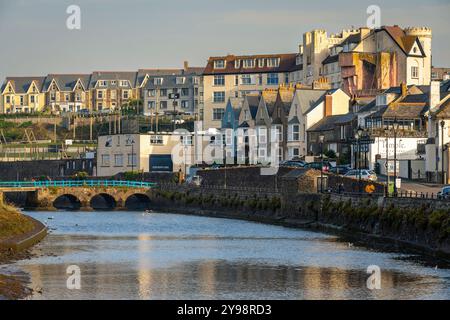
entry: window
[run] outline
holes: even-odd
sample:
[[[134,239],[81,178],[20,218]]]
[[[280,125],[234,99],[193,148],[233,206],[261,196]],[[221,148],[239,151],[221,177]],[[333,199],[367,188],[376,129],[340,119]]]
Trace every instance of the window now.
[[[254,76],[250,75],[242,75],[241,78],[241,84],[244,85],[251,85],[255,83],[254,78]]]
[[[155,78],[154,81],[154,85],[162,85],[163,81],[163,78]]]
[[[192,80],[194,84],[200,84],[200,78],[198,77],[193,77]]]
[[[137,156],[134,152],[133,154],[128,154],[128,166],[136,166],[137,164]]]
[[[163,136],[159,135],[154,135],[150,136],[150,144],[155,145],[155,144],[158,145],[162,145],[163,143]]]
[[[20,96],[20,105],[23,105],[24,103],[24,97],[22,96]]]
[[[156,96],[156,90],[154,89],[150,89],[152,90],[148,90],[148,95],[149,97],[153,97]]]
[[[126,90],[122,92],[122,98],[124,99],[128,99],[129,97],[129,92]]]
[[[279,65],[280,59],[278,58],[268,58],[267,61],[267,66],[270,67],[279,67]]]
[[[267,75],[267,84],[270,85],[278,85],[279,81],[278,74],[276,73],[271,73]]]
[[[181,96],[189,96],[189,88],[182,88],[181,91]]]
[[[236,60],[235,61],[235,69],[239,69],[240,67],[240,60],[238,59]]]
[[[80,93],[76,93],[75,95],[75,99],[77,102],[81,101],[81,94]]]
[[[111,83],[112,86],[115,86],[117,82],[116,80],[112,80]]]
[[[414,79],[418,79],[419,77],[419,68],[416,66],[412,66],[411,69],[411,77]]]
[[[285,82],[286,84],[289,83],[289,73],[285,73]]]
[[[148,101],[148,109],[154,109],[155,107],[155,101]]]
[[[51,92],[50,96],[50,100],[53,101],[57,100],[56,99],[56,93],[55,92]]]
[[[168,92],[168,90],[166,89],[160,89],[160,96],[162,97],[166,97]]]
[[[121,154],[117,154],[115,155],[114,156],[114,165],[117,166],[123,166],[123,155]]]
[[[6,103],[8,103],[8,105],[11,101],[11,100],[10,96],[6,96]]]
[[[181,102],[181,107],[184,108],[189,108],[189,101],[185,100],[184,100],[182,101]]]
[[[128,81],[126,80],[121,80],[120,82],[120,86],[123,87],[127,87],[128,85]]]
[[[239,84],[239,77],[237,74],[235,77],[235,86],[238,86]]]
[[[215,60],[214,63],[214,68],[217,69],[224,69],[225,67],[225,60]]]
[[[255,66],[255,59],[244,59],[243,62],[243,67],[246,68],[254,68]]]
[[[278,142],[282,142],[283,140],[283,133],[282,126],[280,125],[276,125],[273,127],[275,130],[275,141]]]
[[[295,124],[291,126],[291,135],[290,140],[293,141],[299,141],[300,139],[300,128],[298,124]]]
[[[177,77],[176,80],[176,84],[179,85],[184,84],[185,82],[185,77]]]
[[[258,59],[258,66],[259,68],[263,68],[264,66],[264,61],[265,63],[264,59]]]
[[[188,146],[192,145],[192,136],[190,135],[182,135],[184,136],[180,136],[180,141],[182,145],[184,145]]]
[[[224,103],[225,101],[225,93],[224,91],[220,91],[218,92],[214,92],[213,95],[213,102],[216,103]]]
[[[110,93],[111,99],[117,99],[117,91],[115,90],[111,90]]]
[[[35,103],[35,96],[31,95],[33,96],[30,96],[30,103]]]
[[[259,127],[257,128],[258,138],[258,143],[261,144],[266,144],[267,142],[267,131],[265,127]]]
[[[259,74],[258,77],[258,84],[261,85],[263,84],[263,78],[262,74]]]
[[[103,92],[104,91],[101,90],[97,91],[97,99],[103,99]]]
[[[101,165],[104,166],[110,166],[110,155],[102,155],[101,158]]]
[[[222,108],[214,108],[213,111],[213,120],[215,121],[222,120],[225,112],[226,111]]]
[[[104,80],[100,80],[98,83],[99,87],[106,87],[107,86],[107,82]]]
[[[70,99],[70,95],[69,94],[65,94],[65,101],[69,101]]]
[[[225,84],[225,77],[222,75],[217,75],[215,76],[214,77],[214,86],[224,86]]]

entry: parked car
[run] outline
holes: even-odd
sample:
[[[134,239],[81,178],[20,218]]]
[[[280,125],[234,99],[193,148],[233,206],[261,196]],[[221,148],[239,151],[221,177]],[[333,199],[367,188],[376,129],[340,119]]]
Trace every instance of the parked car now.
[[[306,163],[304,161],[298,160],[290,160],[288,161],[284,161],[280,163],[280,166],[283,167],[295,167],[302,168],[304,167]]]
[[[200,186],[201,184],[201,177],[197,175],[192,175],[194,176],[188,176],[185,182],[185,184],[195,186]]]
[[[447,186],[443,187],[441,191],[437,193],[438,200],[439,199],[450,199],[450,186]]]
[[[337,165],[337,166],[330,168],[329,172],[334,173],[340,175],[344,175],[349,171],[352,169],[347,165]]]
[[[306,163],[304,167],[305,168],[309,168],[319,170],[323,169],[322,170],[325,172],[329,172],[329,170],[333,167],[329,162],[325,161],[323,163],[323,168],[322,166],[322,162],[316,162]]]
[[[364,170],[366,169],[361,170],[350,170],[343,176],[357,179],[361,178],[363,180],[367,180],[372,181],[374,182],[378,180],[378,178],[374,171],[370,170]]]

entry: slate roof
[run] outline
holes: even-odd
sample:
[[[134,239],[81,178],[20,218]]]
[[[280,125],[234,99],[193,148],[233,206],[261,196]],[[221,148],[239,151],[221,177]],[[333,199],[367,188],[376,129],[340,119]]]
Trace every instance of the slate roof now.
[[[255,119],[257,112],[260,99],[260,95],[246,95],[246,99],[248,103],[252,119]]]
[[[309,111],[313,109],[320,103],[319,100],[323,101],[324,97],[324,96],[327,92],[327,90],[321,90],[305,89],[301,88],[303,89],[297,89],[295,95],[298,103],[299,103],[301,110],[302,114],[305,114],[309,112]]]
[[[404,31],[403,29],[398,26],[384,26],[377,30],[377,32],[382,31],[386,31],[387,33],[397,44],[404,52],[407,56],[418,39],[416,36],[407,36]],[[419,46],[423,54],[423,50],[419,41]]]
[[[136,84],[137,76],[138,72],[130,72],[124,71],[126,72],[120,71],[119,72],[113,71],[94,71],[91,76],[90,81],[89,88],[94,88],[98,80],[115,80],[117,81],[116,85],[113,85],[108,81],[106,88],[119,88],[119,80],[128,80],[132,88],[136,88]]]
[[[356,116],[356,115],[352,113],[347,113],[349,114],[331,116],[325,117],[306,131],[310,132],[327,131],[333,130],[337,126],[335,125],[345,124],[350,122],[353,121]]]
[[[88,90],[91,74],[49,74],[45,79],[43,87],[43,91],[48,91],[53,79],[59,88],[60,91],[73,91],[74,88],[79,79],[80,80],[85,89]]]
[[[233,74],[243,74],[266,73],[276,73],[289,72],[299,70],[303,67],[300,65],[296,65],[296,61],[297,53],[290,53],[288,54],[278,54],[256,55],[252,55],[240,56],[230,55],[219,57],[210,57],[203,72],[204,75]],[[244,68],[241,62],[239,68],[235,68],[235,60],[254,59],[260,59],[262,58],[280,58],[280,62],[278,67],[268,67],[266,62],[263,67],[259,67],[257,60],[253,68]],[[217,60],[225,60],[226,62],[225,68],[221,69],[214,69],[214,63]]]
[[[1,88],[2,93],[9,81],[12,85],[14,90],[17,94],[24,94],[27,92],[33,81],[35,82],[37,87],[40,92],[42,92],[42,90],[43,84],[45,80],[45,77],[35,77],[31,76],[33,77],[7,77]]]
[[[324,65],[338,62],[339,60],[339,55],[338,54],[331,56],[331,55],[326,58],[322,63]]]

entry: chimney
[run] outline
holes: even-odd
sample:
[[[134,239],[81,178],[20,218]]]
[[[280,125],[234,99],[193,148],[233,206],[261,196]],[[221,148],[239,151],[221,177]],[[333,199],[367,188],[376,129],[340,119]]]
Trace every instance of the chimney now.
[[[324,113],[324,117],[331,116],[333,115],[332,104],[334,103],[332,102],[333,98],[332,95],[328,94],[325,95]]]
[[[189,67],[189,65],[188,61],[184,61],[184,68],[185,72]]]
[[[401,85],[401,93],[402,97],[405,97],[407,94],[408,90],[407,86],[405,82],[402,82]]]
[[[430,87],[429,100],[430,110],[433,111],[439,103],[440,101],[440,82],[436,81],[432,81]]]

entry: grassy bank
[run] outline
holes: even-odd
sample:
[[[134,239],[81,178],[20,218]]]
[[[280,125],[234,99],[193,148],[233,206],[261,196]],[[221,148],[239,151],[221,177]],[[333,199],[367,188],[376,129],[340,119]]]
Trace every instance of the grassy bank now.
[[[2,240],[29,232],[34,228],[33,224],[30,220],[25,217],[14,207],[0,202],[0,240]]]

